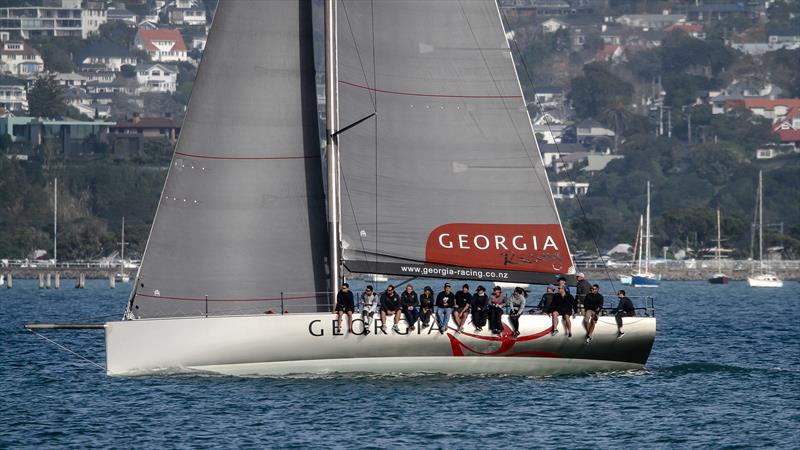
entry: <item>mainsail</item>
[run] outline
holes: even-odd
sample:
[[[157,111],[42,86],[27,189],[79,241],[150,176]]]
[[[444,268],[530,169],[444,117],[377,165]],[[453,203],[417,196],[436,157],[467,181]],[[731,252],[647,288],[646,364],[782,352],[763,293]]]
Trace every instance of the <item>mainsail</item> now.
[[[339,123],[342,128],[370,117],[339,135],[341,179],[342,260],[348,271],[413,276],[519,281],[548,284],[557,275],[575,272],[532,128],[497,5],[494,0],[478,1],[430,0],[425,2],[338,0],[338,59]]]
[[[196,80],[194,90],[128,309],[129,317],[164,317],[258,313],[268,311],[316,311],[327,303],[325,260],[328,246],[316,106],[311,3],[303,0],[287,1],[236,0],[220,2]]]

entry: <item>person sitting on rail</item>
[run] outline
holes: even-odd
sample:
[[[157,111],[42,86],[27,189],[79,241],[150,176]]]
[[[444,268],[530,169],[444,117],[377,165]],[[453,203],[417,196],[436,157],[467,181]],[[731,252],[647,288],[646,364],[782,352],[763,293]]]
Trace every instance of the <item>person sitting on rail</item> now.
[[[419,298],[419,302],[420,306],[418,319],[424,327],[428,327],[430,323],[430,319],[433,311],[435,300],[434,294],[430,286],[425,286],[422,294]]]
[[[455,294],[452,292],[450,283],[444,283],[444,290],[437,295],[436,304],[436,312],[439,329],[440,334],[444,334],[449,323],[449,319],[455,305]]]
[[[509,321],[511,325],[513,333],[513,337],[517,338],[520,334],[519,329],[519,318],[524,312],[526,301],[525,289],[517,287],[512,294],[510,302]]]
[[[501,287],[495,286],[489,302],[489,325],[493,335],[500,335],[503,330],[502,318],[503,310],[506,305],[506,297],[503,295]]]
[[[576,293],[575,297],[578,310],[577,312],[580,313],[582,312],[584,301],[586,296],[590,294],[592,286],[585,278],[584,273],[577,273],[576,276],[577,282],[576,289]]]
[[[457,327],[457,332],[463,332],[463,327],[467,319],[472,301],[472,296],[470,292],[468,284],[464,284],[461,291],[457,292],[455,295],[456,306],[453,313],[453,318]]]
[[[414,290],[412,284],[407,284],[405,290],[401,295],[401,300],[402,312],[408,325],[410,331],[415,331],[415,325],[419,315],[417,308],[419,303],[417,294]]]
[[[635,316],[635,308],[631,299],[627,297],[624,290],[618,290],[617,297],[619,298],[619,302],[615,311],[615,318],[618,328],[617,338],[625,334],[623,330],[623,317]]]
[[[485,289],[481,284],[476,288],[476,292],[473,296],[472,307],[471,305],[472,322],[475,327],[475,332],[481,332],[483,327],[486,324],[489,304],[489,296],[485,293]]]
[[[541,313],[546,315],[550,315],[552,311],[552,306],[554,293],[554,289],[551,287],[546,287],[546,293],[542,295],[541,299],[537,307],[541,312]]]
[[[362,319],[364,323],[365,330],[365,334],[370,334],[370,324],[377,309],[378,299],[377,295],[371,285],[367,285],[364,292],[360,296],[361,311]]]
[[[337,315],[337,327],[341,329],[342,316],[346,313],[348,318],[348,333],[352,333],[352,318],[355,307],[354,304],[354,298],[353,294],[349,289],[348,283],[342,283],[340,290],[337,294],[336,300],[335,311]]]
[[[567,292],[564,286],[559,286],[558,291],[554,296],[553,301],[553,311],[551,315],[552,319],[552,330],[551,335],[554,335],[558,333],[558,320],[559,316],[563,316],[568,337],[572,337],[571,328],[571,319],[576,313],[576,303],[574,298],[571,294]]]
[[[567,284],[567,282],[566,278],[562,276],[558,278],[557,283],[555,290],[556,294],[558,292],[558,288],[563,286],[566,292],[566,293],[571,294],[570,288]]]
[[[604,303],[604,298],[599,292],[599,285],[596,284],[592,285],[590,293],[585,296],[584,303],[584,318],[583,323],[587,331],[586,342],[588,345],[592,340],[592,335],[596,325]]]
[[[381,330],[386,333],[385,325],[386,323],[387,315],[394,315],[394,323],[392,330],[399,334],[400,331],[398,325],[400,318],[400,300],[393,285],[389,285],[383,294],[381,294],[380,301]]]

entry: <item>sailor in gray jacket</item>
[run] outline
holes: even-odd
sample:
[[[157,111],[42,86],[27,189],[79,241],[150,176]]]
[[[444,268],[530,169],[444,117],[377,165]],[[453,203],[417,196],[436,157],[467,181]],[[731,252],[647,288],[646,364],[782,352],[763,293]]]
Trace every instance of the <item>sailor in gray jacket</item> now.
[[[378,300],[378,298],[372,286],[368,285],[360,298],[362,319],[364,323],[365,333],[363,334],[370,334],[370,323],[376,312]]]
[[[520,336],[519,327],[519,317],[524,313],[524,309],[526,302],[526,291],[520,287],[516,287],[510,300],[510,304],[509,321],[512,327],[514,337]]]

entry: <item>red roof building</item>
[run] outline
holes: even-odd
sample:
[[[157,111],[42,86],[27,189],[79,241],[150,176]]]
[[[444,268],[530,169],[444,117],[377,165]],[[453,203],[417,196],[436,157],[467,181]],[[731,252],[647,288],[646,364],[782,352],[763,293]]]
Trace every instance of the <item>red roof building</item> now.
[[[146,51],[150,56],[153,61],[169,62],[188,61],[187,48],[179,29],[153,29],[139,28],[134,40],[134,45],[139,49]]]
[[[770,119],[779,119],[787,115],[792,108],[800,107],[800,99],[777,99],[773,100],[767,99],[743,99],[739,100],[728,100],[726,103],[726,110],[738,108],[746,108],[756,115]]]
[[[795,150],[800,150],[800,106],[795,106],[783,117],[775,120],[773,123],[773,130],[780,138],[781,144],[790,144],[794,145]]]

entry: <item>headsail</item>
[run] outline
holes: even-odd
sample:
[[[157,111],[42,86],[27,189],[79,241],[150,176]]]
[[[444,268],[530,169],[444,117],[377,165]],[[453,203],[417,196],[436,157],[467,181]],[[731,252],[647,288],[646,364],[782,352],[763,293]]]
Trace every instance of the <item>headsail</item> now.
[[[339,135],[342,182],[342,256],[345,267],[352,272],[374,272],[400,275],[518,281],[533,283],[551,283],[555,275],[575,272],[532,129],[497,5],[494,0],[474,1],[433,0],[424,2],[339,0],[338,18],[340,127],[345,127],[375,113],[371,118]]]
[[[279,313],[281,306],[290,311],[317,311],[318,305],[327,304],[325,262],[328,246],[316,106],[311,3],[306,1],[275,1],[235,0],[219,4],[178,145],[176,149],[129,306],[129,314],[135,317],[164,317],[256,313],[271,309]]]

